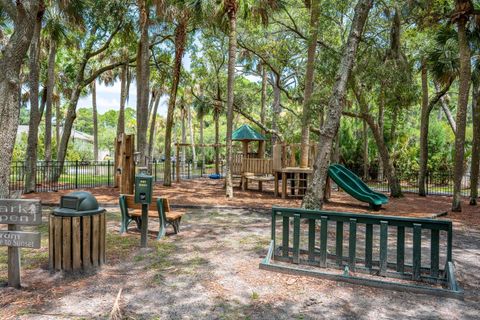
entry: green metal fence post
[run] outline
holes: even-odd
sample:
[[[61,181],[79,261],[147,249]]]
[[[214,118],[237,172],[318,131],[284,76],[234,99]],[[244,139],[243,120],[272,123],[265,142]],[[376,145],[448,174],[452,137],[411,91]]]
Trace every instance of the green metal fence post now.
[[[343,221],[337,221],[336,228],[336,259],[337,265],[341,266],[342,265],[343,257]]]
[[[352,272],[353,271],[355,270],[356,258],[356,241],[357,223],[357,219],[352,218],[350,219],[349,238],[349,268]]]
[[[321,216],[321,221],[320,242],[320,266],[324,267],[326,266],[327,250],[328,229],[328,217],[326,216]]]
[[[373,225],[371,224],[366,224],[365,248],[365,267],[369,269],[373,268],[372,267],[373,247]]]
[[[402,273],[404,272],[404,267],[405,247],[405,227],[403,226],[398,226],[397,229],[397,266],[396,271]]]
[[[414,280],[418,280],[420,278],[421,268],[421,234],[422,230],[421,228],[421,224],[419,224],[415,223],[413,227],[413,269],[412,273],[413,277]]]
[[[388,231],[388,222],[386,221],[380,221],[380,263],[379,261],[380,267],[380,275],[385,275],[387,267],[387,259]]]

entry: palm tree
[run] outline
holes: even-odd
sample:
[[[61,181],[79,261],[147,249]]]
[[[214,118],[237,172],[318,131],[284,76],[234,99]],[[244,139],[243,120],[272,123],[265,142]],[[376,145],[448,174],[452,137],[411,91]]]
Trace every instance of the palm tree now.
[[[40,1],[36,0],[24,0],[15,4],[10,1],[2,1],[3,9],[13,26],[13,33],[10,37],[0,57],[0,92],[0,126],[2,129],[0,136],[0,160],[0,196],[8,196],[9,192],[10,168],[17,130],[19,117],[20,77],[20,73],[24,58],[30,45],[33,34]]]
[[[40,122],[39,103],[39,84],[40,62],[40,38],[42,26],[42,21],[45,10],[43,1],[40,1],[39,9],[35,20],[35,24],[32,38],[30,46],[29,61],[30,113],[28,139],[26,154],[26,174],[24,188],[24,193],[30,193],[35,191],[36,181],[37,154],[38,134],[38,123]]]
[[[177,6],[172,6],[162,11],[169,13],[164,15],[165,19],[176,19],[174,46],[175,44],[175,55],[172,73],[172,79],[169,97],[167,116],[165,128],[165,153],[164,186],[171,186],[171,149],[172,131],[176,101],[177,97],[178,87],[180,80],[182,59],[184,54],[187,41],[187,28],[192,14],[190,6],[182,2],[177,4]]]
[[[449,26],[439,29],[435,37],[433,45],[426,49],[422,63],[422,105],[420,129],[420,146],[419,169],[418,183],[420,196],[426,196],[426,177],[428,157],[428,140],[429,120],[430,114],[436,103],[446,95],[451,85],[458,74],[458,59],[454,57],[457,55],[458,49],[453,28]],[[437,87],[442,86],[433,97],[429,100],[428,95],[428,80],[427,73],[429,69],[433,77]]]
[[[465,137],[468,100],[470,86],[471,74],[470,49],[467,36],[467,25],[470,15],[473,11],[473,4],[471,0],[456,0],[455,12],[452,19],[457,24],[459,52],[459,87],[456,118],[457,130],[455,137],[454,177],[454,185],[452,205],[452,211],[461,211],[461,183],[463,178],[464,170]]]
[[[52,157],[52,148],[51,144],[52,138],[52,112],[54,95],[56,56],[57,50],[62,41],[68,41],[68,33],[67,26],[73,28],[83,28],[83,20],[81,16],[83,5],[80,0],[70,0],[68,1],[51,1],[49,6],[46,11],[45,18],[44,37],[48,38],[48,42],[49,46],[48,51],[47,80],[46,88],[47,96],[46,100],[45,123],[45,161],[51,161]]]
[[[226,144],[226,168],[225,172],[226,188],[226,198],[233,198],[233,185],[231,168],[232,162],[232,144],[233,122],[234,87],[235,77],[236,51],[237,45],[237,22],[239,7],[243,16],[251,12],[255,13],[255,18],[260,18],[264,24],[268,24],[268,15],[269,11],[280,7],[281,1],[271,0],[263,2],[257,2],[246,0],[223,0],[220,7],[219,13],[228,17],[228,46],[227,101],[227,121]]]
[[[137,5],[139,12],[140,22],[139,20],[140,35],[140,39],[138,43],[136,71],[137,77],[137,144],[136,148],[140,155],[139,158],[139,166],[147,166],[147,161],[146,157],[148,152],[147,145],[148,112],[149,88],[149,81],[150,73],[149,62],[150,58],[148,30],[149,24],[149,7],[146,0],[137,0]]]

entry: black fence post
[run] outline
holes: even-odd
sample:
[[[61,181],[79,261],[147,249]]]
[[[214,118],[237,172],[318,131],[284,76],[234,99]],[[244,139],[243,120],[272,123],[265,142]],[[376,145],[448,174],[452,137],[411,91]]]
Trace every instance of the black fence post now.
[[[78,160],[76,160],[75,163],[75,189],[79,188],[78,187]]]
[[[191,164],[192,164],[191,162],[187,162],[187,179],[191,179],[190,173],[191,171]]]
[[[107,184],[109,188],[110,186],[111,181],[110,178],[110,160],[107,160]]]
[[[157,160],[155,159],[153,160],[154,170],[154,181],[157,182]]]

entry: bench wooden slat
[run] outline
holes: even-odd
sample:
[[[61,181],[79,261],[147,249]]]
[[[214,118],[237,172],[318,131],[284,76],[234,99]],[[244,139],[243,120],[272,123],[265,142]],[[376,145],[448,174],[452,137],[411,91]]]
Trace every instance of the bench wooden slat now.
[[[135,202],[133,195],[124,195],[128,209],[133,209],[133,211],[130,211],[129,214],[136,217],[141,217],[142,211],[141,213],[142,205]],[[171,211],[169,201],[167,198],[163,198],[163,209],[165,213],[167,220],[175,220],[182,217],[185,214],[182,212]],[[148,216],[154,218],[158,218],[158,209],[156,201],[152,201],[152,202],[149,206]]]
[[[157,239],[160,239],[165,236],[167,225],[171,225],[174,229],[175,234],[179,232],[180,223],[182,216],[186,213],[178,211],[171,211],[168,198],[158,198],[157,201],[152,202],[149,206],[148,217],[159,218],[160,227]],[[122,223],[120,231],[122,233],[127,232],[127,229],[130,222],[134,220],[137,222],[137,226],[141,226],[141,219],[137,219],[142,216],[142,205],[135,203],[134,195],[120,195],[120,207],[122,214]]]

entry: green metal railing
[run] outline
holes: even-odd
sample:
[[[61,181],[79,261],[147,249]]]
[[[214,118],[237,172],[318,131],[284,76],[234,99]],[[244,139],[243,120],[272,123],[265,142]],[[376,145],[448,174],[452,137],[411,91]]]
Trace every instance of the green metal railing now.
[[[439,289],[431,285],[443,285],[448,287],[448,293],[462,293],[455,281],[452,257],[452,221],[366,214],[360,214],[273,207],[272,211],[271,242],[270,252],[261,264],[261,268],[285,272],[288,268],[292,272],[317,276],[322,275],[339,280],[347,278],[351,282],[403,289],[407,287],[416,291],[434,291]],[[431,286],[423,287],[401,284],[397,287],[395,283],[383,281],[388,277],[422,282]],[[329,274],[311,271],[311,266],[343,270],[343,274]],[[380,276],[382,280],[374,280],[356,277],[361,273]],[[290,264],[274,266],[271,259]],[[309,265],[310,269],[298,269],[299,265]],[[344,254],[344,248],[348,243],[348,253]]]

